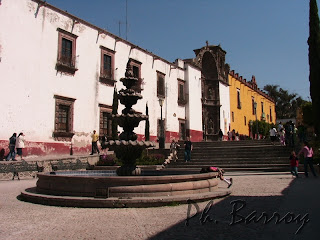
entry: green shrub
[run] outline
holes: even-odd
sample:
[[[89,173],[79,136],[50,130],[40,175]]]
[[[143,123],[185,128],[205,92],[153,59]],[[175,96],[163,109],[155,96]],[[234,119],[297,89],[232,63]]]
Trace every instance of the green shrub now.
[[[163,164],[164,160],[165,160],[165,156],[162,154],[147,154],[147,152],[148,151],[144,150],[140,158],[137,159],[136,164],[139,165],[159,165]]]
[[[117,165],[118,160],[114,154],[109,154],[111,155],[100,155],[98,162],[94,165],[98,166],[113,166]]]

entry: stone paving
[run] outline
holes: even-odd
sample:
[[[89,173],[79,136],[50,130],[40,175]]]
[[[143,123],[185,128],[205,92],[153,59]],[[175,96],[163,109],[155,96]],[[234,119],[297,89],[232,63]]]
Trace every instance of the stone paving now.
[[[0,181],[0,239],[96,239],[149,239],[153,240],[162,239],[319,239],[320,229],[320,210],[319,206],[320,200],[320,180],[312,177],[295,179],[288,173],[252,173],[239,172],[226,174],[233,177],[234,183],[231,188],[233,192],[228,198],[214,200],[214,205],[207,211],[203,211],[203,220],[207,215],[207,221],[202,224],[200,222],[201,213],[189,220],[189,226],[186,226],[188,204],[153,208],[129,208],[119,209],[77,208],[57,207],[38,205],[20,201],[16,198],[20,192],[26,188],[35,186],[36,179],[16,181]],[[238,221],[247,216],[255,210],[257,214],[251,214],[247,219],[255,215],[259,217],[263,211],[270,216],[277,211],[289,224],[282,222],[275,224],[276,220],[272,219],[269,224],[263,224],[263,222],[237,223],[230,225],[232,221],[232,209],[235,217],[233,221]],[[205,209],[209,201],[197,204],[201,211]],[[191,205],[190,217],[196,212],[196,205]],[[228,187],[223,181],[218,184],[222,188]],[[298,234],[294,234],[303,223],[305,219],[304,225]],[[299,213],[301,222],[294,221]],[[240,205],[245,203],[247,205],[240,210]],[[286,213],[292,212],[290,216]]]

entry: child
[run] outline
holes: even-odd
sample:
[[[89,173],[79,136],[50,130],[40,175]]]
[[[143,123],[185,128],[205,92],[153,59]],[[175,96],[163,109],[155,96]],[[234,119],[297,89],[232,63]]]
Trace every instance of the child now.
[[[177,151],[180,146],[175,140],[176,139],[172,139],[172,141],[170,147],[170,152],[172,155],[172,157],[174,161],[175,163],[178,158],[177,155]]]
[[[283,127],[279,132],[280,140],[282,146],[285,146],[285,131]]]
[[[207,168],[202,168],[200,172],[201,173],[214,172],[218,172],[218,176],[220,179],[220,180],[224,181],[228,184],[228,188],[230,188],[233,183],[233,179],[231,178],[225,178],[223,177],[224,171],[224,170],[217,167],[205,167]]]
[[[294,177],[295,175],[298,179],[298,163],[299,165],[298,157],[296,155],[295,151],[292,151],[289,159],[290,159],[291,172]]]

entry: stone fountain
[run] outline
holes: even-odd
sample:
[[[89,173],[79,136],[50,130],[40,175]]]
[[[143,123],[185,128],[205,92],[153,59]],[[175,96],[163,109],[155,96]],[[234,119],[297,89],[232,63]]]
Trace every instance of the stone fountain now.
[[[200,169],[196,169],[187,172],[183,169],[165,170],[142,170],[136,167],[136,160],[145,148],[154,146],[154,142],[144,141],[137,141],[137,134],[132,130],[139,125],[141,120],[145,120],[149,117],[138,113],[132,108],[142,96],[132,88],[137,84],[138,79],[133,76],[131,67],[128,63],[125,77],[120,80],[126,88],[119,91],[118,95],[121,104],[126,105],[121,114],[113,115],[118,121],[119,126],[123,127],[123,131],[120,135],[120,140],[108,141],[105,146],[114,151],[116,155],[124,164],[115,171],[111,170],[61,171],[38,173],[38,180],[36,186],[21,192],[19,199],[34,203],[49,205],[73,207],[140,207],[161,206],[173,203],[188,203],[189,199],[195,201],[202,201],[219,197],[223,197],[231,193],[230,189],[223,188],[218,188],[219,179],[216,172],[200,173]]]
[[[133,88],[137,84],[138,80],[133,74],[132,67],[128,61],[126,70],[125,77],[120,79],[120,80],[126,88],[119,91],[118,96],[120,103],[126,107],[122,110],[122,114],[112,115],[112,117],[116,119],[119,126],[123,128],[123,132],[119,136],[120,140],[113,140],[106,142],[105,147],[115,152],[117,158],[122,161],[123,165],[117,169],[117,174],[120,176],[132,176],[141,175],[141,169],[136,166],[136,159],[140,157],[144,149],[149,147],[153,147],[156,145],[152,142],[148,141],[137,141],[137,134],[133,130],[139,125],[140,121],[147,120],[148,116],[136,112],[132,107],[132,106],[136,104],[138,100],[142,99],[142,95],[136,92]]]

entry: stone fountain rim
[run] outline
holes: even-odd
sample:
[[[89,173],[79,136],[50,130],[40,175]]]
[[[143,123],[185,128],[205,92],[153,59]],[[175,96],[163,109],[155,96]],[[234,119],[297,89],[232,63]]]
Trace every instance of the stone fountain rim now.
[[[58,177],[75,178],[98,178],[107,179],[105,178],[112,179],[122,180],[121,179],[133,178],[136,180],[149,180],[153,179],[158,178],[162,180],[170,179],[175,180],[180,180],[189,179],[193,177],[195,178],[193,179],[199,179],[199,175],[201,175],[201,178],[216,177],[218,176],[217,172],[201,173],[183,174],[179,174],[175,175],[173,174],[154,176],[140,176],[142,175],[134,176],[101,176],[87,175],[89,176],[82,175],[78,175],[76,176],[72,175],[68,175],[60,174],[62,175],[50,174],[53,172],[41,172],[36,174],[38,175],[36,176],[45,177],[50,177],[50,178],[54,177]],[[56,171],[56,173],[63,172],[63,173],[72,172],[84,172],[97,171],[102,172],[106,170],[85,170],[83,171]],[[160,170],[154,170],[154,172],[158,172]]]

